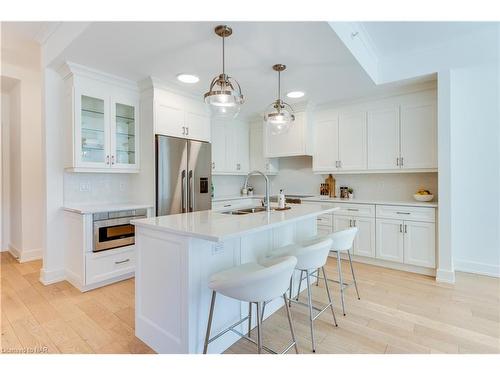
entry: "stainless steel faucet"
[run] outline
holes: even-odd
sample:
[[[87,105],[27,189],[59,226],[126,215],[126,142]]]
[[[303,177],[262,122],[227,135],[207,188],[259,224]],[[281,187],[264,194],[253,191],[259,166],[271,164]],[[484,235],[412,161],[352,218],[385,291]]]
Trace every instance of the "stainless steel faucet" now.
[[[248,180],[250,176],[255,175],[260,175],[264,177],[265,181],[265,193],[264,204],[268,213],[271,209],[270,203],[269,188],[269,179],[267,175],[260,171],[256,170],[249,172],[246,177],[243,187],[245,189],[247,189],[248,185]]]

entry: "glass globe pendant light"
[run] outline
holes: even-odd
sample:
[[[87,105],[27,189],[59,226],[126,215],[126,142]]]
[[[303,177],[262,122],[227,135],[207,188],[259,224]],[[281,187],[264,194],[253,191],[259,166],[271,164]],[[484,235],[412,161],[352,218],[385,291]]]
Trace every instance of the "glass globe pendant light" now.
[[[286,66],[282,64],[277,64],[272,66],[272,69],[278,72],[278,99],[273,102],[268,108],[264,116],[264,119],[270,128],[271,133],[275,135],[280,134],[286,133],[290,128],[292,123],[295,119],[293,108],[288,104],[284,102],[281,98],[281,91],[280,78],[281,72],[285,70]]]
[[[235,118],[239,113],[244,100],[239,83],[234,79],[225,73],[225,38],[232,34],[232,29],[226,25],[220,25],[215,28],[215,33],[222,38],[222,74],[215,77],[212,81],[208,92],[204,94],[204,101],[208,104],[213,115],[222,118]]]

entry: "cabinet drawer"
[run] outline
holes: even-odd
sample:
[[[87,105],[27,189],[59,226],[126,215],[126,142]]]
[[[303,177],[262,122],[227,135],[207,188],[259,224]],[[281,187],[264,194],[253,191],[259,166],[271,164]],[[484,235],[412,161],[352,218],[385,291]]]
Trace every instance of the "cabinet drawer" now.
[[[316,219],[318,225],[323,226],[327,226],[331,227],[333,222],[333,218],[332,214],[322,214],[324,215],[319,215]]]
[[[85,282],[87,285],[107,280],[111,278],[135,271],[135,250],[134,245],[125,249],[110,250],[99,253],[90,253],[86,255],[86,278]]]
[[[340,203],[335,205],[340,208],[339,210],[334,212],[334,215],[348,216],[369,217],[375,217],[375,205],[355,204]]]
[[[380,205],[376,205],[376,214],[377,218],[397,219],[402,220],[422,221],[429,222],[435,222],[435,209],[427,207],[420,207],[398,206]]]

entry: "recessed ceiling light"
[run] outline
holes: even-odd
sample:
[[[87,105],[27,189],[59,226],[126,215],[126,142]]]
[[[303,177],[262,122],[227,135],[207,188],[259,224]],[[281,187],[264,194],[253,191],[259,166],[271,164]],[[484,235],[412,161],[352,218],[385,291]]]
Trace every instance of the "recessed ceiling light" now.
[[[287,97],[292,98],[300,98],[304,96],[305,94],[304,92],[300,91],[292,91],[287,93]]]
[[[189,74],[178,74],[177,77],[178,80],[184,83],[196,83],[199,81],[199,77],[195,75]]]

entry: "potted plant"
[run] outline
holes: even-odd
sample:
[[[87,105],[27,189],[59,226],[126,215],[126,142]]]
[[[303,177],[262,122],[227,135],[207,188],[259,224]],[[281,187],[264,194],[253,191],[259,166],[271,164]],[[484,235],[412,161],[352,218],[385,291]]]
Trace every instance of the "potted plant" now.
[[[348,188],[348,195],[349,199],[353,199],[353,190],[352,188]]]

